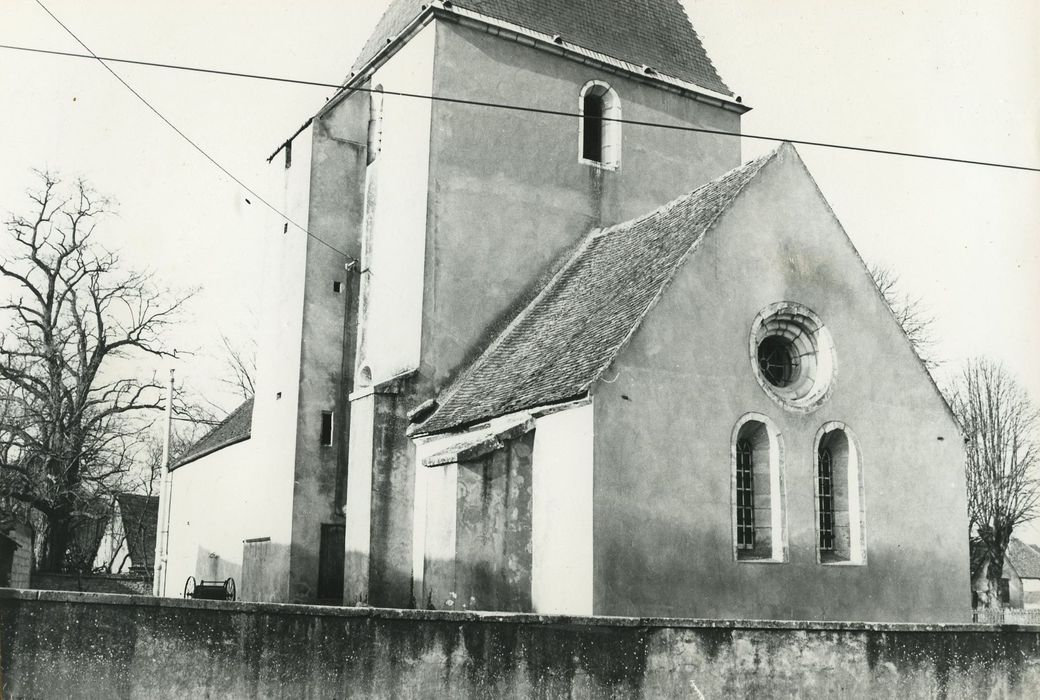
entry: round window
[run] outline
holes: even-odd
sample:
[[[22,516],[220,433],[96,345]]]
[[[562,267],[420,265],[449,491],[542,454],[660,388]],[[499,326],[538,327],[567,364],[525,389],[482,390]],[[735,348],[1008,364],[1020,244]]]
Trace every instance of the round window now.
[[[760,313],[753,324],[751,336],[751,358],[756,377],[763,388],[770,396],[788,408],[807,410],[814,408],[826,398],[835,369],[834,349],[830,334],[816,314],[804,306],[791,302],[781,302],[768,307]]]

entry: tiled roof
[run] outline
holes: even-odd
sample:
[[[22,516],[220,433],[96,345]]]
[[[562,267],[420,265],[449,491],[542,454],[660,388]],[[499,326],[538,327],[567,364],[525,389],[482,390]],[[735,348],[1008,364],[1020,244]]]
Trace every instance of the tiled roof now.
[[[249,438],[251,434],[253,399],[251,398],[244,402],[220,423],[193,445],[171,466],[171,471],[218,450]]]
[[[733,95],[716,71],[679,0],[458,0],[454,6],[544,34],[561,36],[567,43],[637,65],[647,65],[659,72],[726,95]],[[420,13],[430,0],[392,0],[352,68],[355,73],[372,59]]]
[[[150,569],[154,561],[154,552],[156,544],[157,525],[159,506],[159,497],[119,492],[116,496],[122,521],[123,530],[131,561],[134,567]]]
[[[1015,538],[1011,538],[1007,550],[1006,557],[1010,561],[1021,578],[1029,578],[1040,579],[1040,554],[1031,546]]]
[[[614,359],[693,247],[744,187],[774,155],[775,151],[733,170],[719,178],[641,218],[590,234],[563,268],[469,368],[438,399],[439,407],[425,422],[415,428],[415,434],[429,434],[469,426],[497,416],[581,397]]]

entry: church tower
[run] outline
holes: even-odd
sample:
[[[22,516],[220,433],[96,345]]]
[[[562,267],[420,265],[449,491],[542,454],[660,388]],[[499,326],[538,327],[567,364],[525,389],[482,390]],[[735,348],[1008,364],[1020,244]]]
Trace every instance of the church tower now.
[[[281,599],[296,602],[326,601],[404,607],[414,604],[411,541],[416,450],[405,432],[430,409],[429,401],[471,361],[553,273],[555,264],[589,231],[636,217],[736,167],[740,161],[740,140],[708,133],[641,126],[640,122],[738,133],[745,107],[720,78],[678,0],[465,0],[458,2],[394,0],[372,34],[340,93],[272,156],[271,166],[285,181],[285,211],[314,238],[281,223],[264,269],[269,288],[252,433],[259,465],[285,493],[285,515],[276,515],[283,539]]]

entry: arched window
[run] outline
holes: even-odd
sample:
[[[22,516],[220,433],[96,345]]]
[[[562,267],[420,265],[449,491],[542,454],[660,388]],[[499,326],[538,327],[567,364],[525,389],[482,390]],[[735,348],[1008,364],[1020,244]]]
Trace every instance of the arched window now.
[[[583,162],[614,170],[620,165],[621,145],[621,123],[615,120],[621,119],[621,105],[617,92],[604,82],[592,81],[585,85],[581,92],[579,101],[580,125],[580,158]]]
[[[764,415],[750,414],[739,420],[734,432],[732,445],[733,465],[733,517],[735,558],[739,561],[783,562],[786,558],[786,534],[784,530],[784,497],[782,485],[782,448],[779,434]]]
[[[824,563],[838,563],[861,564],[865,562],[863,497],[859,451],[848,427],[840,423],[827,423],[818,435],[815,459],[816,472],[817,547],[819,562]]]
[[[383,101],[383,85],[376,85],[369,94],[369,117],[367,139],[367,164],[371,165],[377,158],[381,150],[382,143]]]

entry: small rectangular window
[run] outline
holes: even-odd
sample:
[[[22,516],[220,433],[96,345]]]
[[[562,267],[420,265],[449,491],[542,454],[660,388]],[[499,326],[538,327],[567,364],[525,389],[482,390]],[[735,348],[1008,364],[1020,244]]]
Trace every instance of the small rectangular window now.
[[[339,281],[334,281],[333,284],[333,292],[337,294],[341,293],[342,289],[342,283]]]
[[[328,411],[323,411],[321,417],[321,433],[320,437],[322,446],[331,446],[333,443],[333,413]]]
[[[292,162],[292,140],[286,142],[284,147],[285,157],[284,165],[285,169],[291,168]]]

